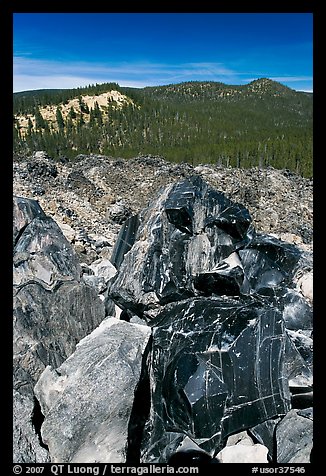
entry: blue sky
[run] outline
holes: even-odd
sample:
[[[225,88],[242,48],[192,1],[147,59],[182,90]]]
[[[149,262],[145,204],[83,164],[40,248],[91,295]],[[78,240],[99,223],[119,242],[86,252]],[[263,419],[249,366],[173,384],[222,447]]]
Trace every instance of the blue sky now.
[[[174,83],[193,80],[208,81],[220,81],[227,84],[244,84],[261,77],[268,77],[297,90],[313,91],[313,13],[15,13],[13,23],[14,70],[13,74],[14,92],[26,90],[49,88],[70,88],[105,82],[116,82],[123,86],[141,87]]]

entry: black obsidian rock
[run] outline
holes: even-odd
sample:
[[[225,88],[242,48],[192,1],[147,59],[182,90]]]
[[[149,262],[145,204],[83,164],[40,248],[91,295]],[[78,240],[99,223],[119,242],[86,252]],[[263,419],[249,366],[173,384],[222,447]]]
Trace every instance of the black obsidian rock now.
[[[121,229],[117,240],[116,245],[113,250],[111,257],[111,261],[114,266],[118,269],[120,266],[125,254],[131,249],[135,241],[136,234],[139,224],[139,219],[138,215],[134,215],[126,220],[123,227]]]
[[[191,299],[168,305],[153,321],[153,338],[151,368],[152,407],[151,418],[151,436],[145,461],[160,461],[161,448],[168,444],[170,434],[180,433],[189,436],[199,447],[213,455],[222,447],[227,436],[281,415],[285,415],[291,408],[291,395],[288,383],[290,377],[300,373],[304,374],[309,371],[294,345],[286,334],[281,312],[274,308],[253,298],[237,299],[212,297]]]
[[[162,189],[154,201],[136,217],[128,220],[122,229],[112,255],[118,271],[109,284],[109,293],[112,299],[129,314],[135,314],[152,326],[152,337],[146,360],[150,406],[149,415],[142,415],[142,426],[136,430],[142,435],[140,458],[142,462],[165,462],[191,456],[179,450],[185,438],[190,438],[203,454],[212,458],[223,448],[229,435],[254,428],[253,433],[268,449],[272,460],[277,454],[273,432],[274,424],[287,414],[295,404],[301,410],[311,405],[312,379],[312,350],[311,343],[312,317],[310,304],[295,290],[294,277],[300,266],[302,255],[298,248],[270,236],[256,233],[247,209],[206,184],[200,177],[193,177]]]
[[[156,313],[152,310],[168,303],[203,294],[223,294],[238,295],[243,281],[243,274],[241,266],[235,271],[237,264],[221,263],[232,255],[237,257],[236,261],[240,262],[237,251],[250,241],[252,232],[251,219],[247,209],[240,204],[234,203],[228,199],[221,193],[210,187],[199,177],[193,177],[161,190],[157,200],[152,202],[140,215],[129,219],[122,228],[112,254],[111,260],[120,270],[110,284],[110,295],[123,308],[127,308],[149,320]]]

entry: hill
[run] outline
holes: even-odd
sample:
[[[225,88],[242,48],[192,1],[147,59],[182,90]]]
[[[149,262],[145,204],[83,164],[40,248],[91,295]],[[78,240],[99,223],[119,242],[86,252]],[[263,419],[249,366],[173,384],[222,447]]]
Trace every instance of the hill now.
[[[271,166],[281,169],[288,169],[307,177],[312,176],[312,122],[313,102],[311,94],[295,91],[279,83],[266,78],[262,78],[245,85],[228,85],[216,82],[188,82],[155,87],[135,88],[121,87],[115,83],[107,83],[69,90],[40,90],[14,94],[14,141],[16,154],[25,155],[36,150],[46,150],[51,156],[72,158],[78,154],[102,154],[114,157],[133,157],[139,154],[162,155],[172,162],[188,162],[194,165],[205,163],[245,168],[256,166],[262,167]]]
[[[175,100],[177,96],[178,98],[186,101],[201,100],[226,100],[228,101],[251,98],[262,98],[268,95],[274,97],[288,96],[291,97],[296,96],[296,92],[281,84],[266,78],[262,78],[253,81],[246,85],[229,85],[218,82],[201,82],[193,81],[156,87],[148,87],[143,89],[145,93],[154,95],[162,98]]]
[[[62,127],[71,118],[73,126],[77,124],[78,114],[83,114],[83,121],[91,121],[92,110],[95,114],[98,112],[106,118],[108,114],[108,109],[120,108],[124,105],[133,104],[132,100],[115,89],[107,92],[95,95],[84,95],[72,98],[58,104],[51,104],[39,106],[38,113],[52,131],[60,131],[60,120],[57,115],[61,116],[63,122]],[[33,129],[37,129],[37,115],[31,113],[26,114],[16,114],[16,123],[23,138],[28,133],[29,123]]]

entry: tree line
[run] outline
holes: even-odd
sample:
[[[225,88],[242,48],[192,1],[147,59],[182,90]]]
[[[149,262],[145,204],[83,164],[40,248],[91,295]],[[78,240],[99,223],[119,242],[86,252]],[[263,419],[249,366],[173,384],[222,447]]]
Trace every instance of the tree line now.
[[[222,84],[194,83],[139,89],[117,87],[109,83],[53,93],[52,103],[48,101],[49,92],[30,98],[29,113],[35,116],[35,126],[30,120],[27,132],[23,137],[16,121],[14,125],[14,149],[16,153],[25,154],[35,150],[45,150],[53,157],[65,156],[70,159],[79,154],[101,154],[116,157],[130,157],[141,154],[161,155],[174,162],[209,163],[235,167],[269,166],[288,169],[307,177],[312,176],[312,97],[279,88],[258,96],[249,90],[233,93],[229,86],[224,91],[232,93],[221,96]],[[82,99],[83,94],[96,95],[116,88],[134,101],[119,108],[109,101],[105,108],[96,105],[89,109]],[[40,111],[40,106],[56,104],[56,127],[46,121]],[[62,115],[60,105],[66,101],[79,96],[79,107],[71,110],[66,117]],[[16,103],[16,115],[24,109],[21,97]]]

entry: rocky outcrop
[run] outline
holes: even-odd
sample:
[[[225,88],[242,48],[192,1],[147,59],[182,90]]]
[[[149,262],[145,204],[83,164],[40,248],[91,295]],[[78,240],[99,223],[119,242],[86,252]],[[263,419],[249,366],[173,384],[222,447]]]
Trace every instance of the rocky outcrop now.
[[[50,456],[46,447],[40,440],[39,436],[36,432],[40,430],[41,421],[38,419],[41,414],[37,414],[37,404],[27,396],[22,395],[18,392],[14,390],[13,393],[13,461],[17,463],[41,463],[50,462]]]
[[[86,285],[81,279],[81,269],[76,254],[56,223],[51,218],[46,216],[37,203],[20,197],[14,197],[14,233],[16,237],[13,260],[14,266],[13,280],[14,286],[14,319],[13,323],[14,339],[14,386],[21,393],[32,394],[32,389],[41,373],[47,365],[51,364],[57,367],[72,353],[79,340],[91,332],[105,317],[104,306],[92,287]]]
[[[132,159],[134,185],[125,172],[125,161],[94,157],[79,157],[75,164],[57,163],[55,172],[41,164],[26,171],[30,182],[43,187],[48,201],[39,198],[42,208],[34,200],[18,198],[14,199],[14,365],[16,406],[24,406],[24,422],[16,418],[15,435],[21,435],[15,450],[16,461],[89,462],[160,462],[174,464],[181,462],[301,462],[300,450],[309,461],[312,444],[310,426],[305,440],[301,438],[302,418],[311,424],[312,386],[312,259],[309,234],[299,236],[289,217],[294,209],[287,209],[288,229],[274,215],[266,213],[266,222],[260,221],[268,193],[257,186],[263,183],[262,171],[228,171],[206,167],[193,168],[187,165],[174,166],[154,157]],[[265,171],[264,180],[272,188],[294,178],[273,170]],[[307,204],[308,182],[298,182],[300,186],[301,202]],[[278,239],[286,229],[293,232],[292,244]],[[24,162],[14,164],[16,176],[24,172]],[[36,161],[47,163],[52,159],[40,155]],[[301,217],[308,227],[308,207]],[[28,185],[19,181],[18,190],[28,190]],[[244,199],[241,204],[231,199],[241,195]],[[292,435],[286,445],[284,441],[287,430]],[[120,194],[112,176],[120,180]],[[208,184],[219,181],[218,191]],[[52,187],[57,189],[56,200],[51,194]],[[141,210],[149,196],[151,204]],[[269,206],[276,199],[270,195]],[[240,189],[235,188],[240,176]]]
[[[282,420],[276,427],[276,441],[278,450],[277,455],[277,461],[280,463],[309,463],[311,460],[311,454],[313,443],[313,432],[312,409],[307,408],[303,411],[292,409]]]
[[[13,281],[14,287],[13,312],[13,357],[14,389],[22,396],[15,399],[16,404],[25,409],[26,419],[16,419],[16,433],[24,432],[28,428],[26,438],[30,439],[31,427],[28,417],[31,408],[35,406],[33,387],[47,365],[59,366],[75,349],[76,344],[93,330],[105,317],[104,305],[93,288],[85,284],[81,278],[81,268],[75,252],[53,219],[45,215],[38,203],[32,200],[14,196],[14,217],[13,224],[14,234]],[[26,444],[16,448],[16,462],[33,462],[35,457],[30,455],[31,450],[25,451]],[[42,454],[41,448],[37,454]]]
[[[112,318],[108,318],[96,329],[78,343],[75,351],[59,368],[46,367],[35,387],[35,393],[40,403],[45,419],[42,429],[42,439],[49,448],[52,462],[94,463],[99,462],[125,462],[128,438],[128,426],[134,398],[134,393],[139,380],[142,363],[142,357],[150,335],[150,328]]]
[[[121,231],[112,256],[118,267],[118,272],[110,281],[109,294],[130,317],[136,315],[151,325],[153,338],[149,359],[149,387],[151,407],[144,430],[144,438],[140,454],[141,462],[167,462],[178,449],[187,434],[203,450],[213,457],[222,449],[229,435],[287,415],[301,392],[310,396],[312,390],[311,355],[311,336],[306,335],[306,340],[294,338],[288,331],[312,333],[311,309],[308,302],[295,291],[295,275],[310,261],[295,247],[270,236],[256,233],[247,210],[210,187],[197,176],[161,190],[156,200],[140,214],[138,222],[127,221]],[[267,437],[265,459],[268,449],[272,455],[271,441]]]
[[[152,201],[160,188],[180,181],[194,175],[201,177],[210,185],[225,194],[227,198],[240,203],[247,208],[252,218],[252,223],[257,231],[274,235],[301,248],[310,248],[312,243],[313,216],[312,199],[313,181],[283,170],[253,168],[249,169],[238,169],[222,167],[217,165],[201,165],[194,167],[187,163],[176,164],[170,163],[158,156],[141,156],[129,159],[116,158],[97,155],[78,155],[74,160],[63,162],[53,160],[44,153],[40,152],[30,157],[24,157],[13,162],[13,179],[15,195],[38,199],[43,210],[61,226],[68,225],[75,231],[75,236],[71,238],[71,242],[80,256],[80,260],[89,264],[97,258],[109,257],[122,224],[130,216],[138,213]],[[107,249],[96,247],[96,243],[101,236],[107,240]],[[49,173],[52,166],[56,167],[57,174]],[[49,171],[40,175],[40,170]],[[28,165],[38,163],[35,167]]]

